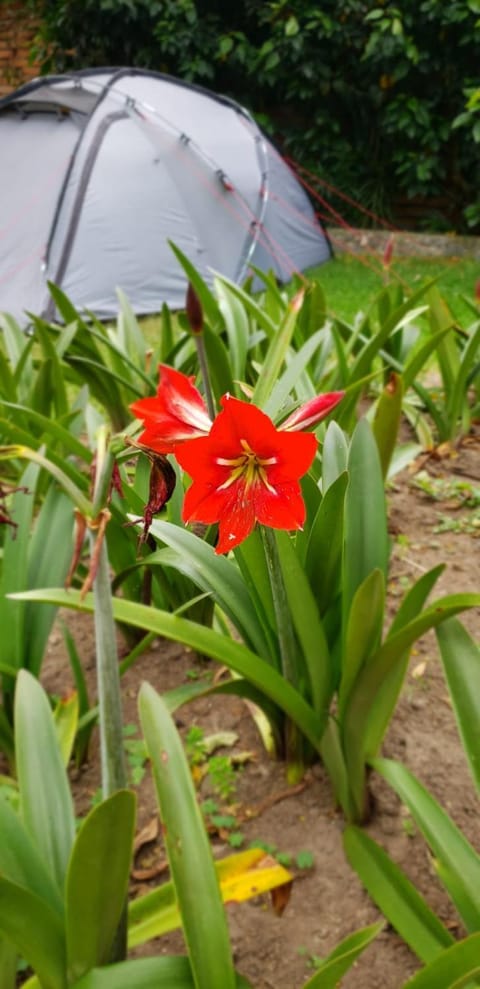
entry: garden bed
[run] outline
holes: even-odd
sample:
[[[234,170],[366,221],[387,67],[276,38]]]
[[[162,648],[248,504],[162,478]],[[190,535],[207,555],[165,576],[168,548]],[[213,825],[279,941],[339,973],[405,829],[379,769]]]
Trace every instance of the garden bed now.
[[[329,782],[320,765],[314,768],[297,788],[288,788],[282,766],[268,761],[246,703],[236,698],[219,697],[199,700],[177,712],[177,723],[186,737],[195,725],[206,735],[227,731],[239,736],[232,746],[219,750],[228,756],[237,755],[241,766],[236,773],[230,797],[222,802],[208,772],[199,786],[200,799],[212,799],[235,820],[211,835],[215,855],[228,854],[232,834],[244,835],[242,847],[259,840],[278,852],[291,854],[295,877],[290,898],[281,916],[277,916],[265,897],[228,908],[236,964],[256,989],[300,989],[317,957],[326,955],[344,936],[380,917],[345,858],[342,845],[343,816],[334,807]],[[393,611],[409,583],[440,561],[447,564],[437,592],[476,591],[480,585],[480,507],[480,478],[479,455],[480,433],[478,429],[455,451],[444,449],[445,457],[423,457],[409,470],[397,476],[387,490],[391,538],[395,542],[388,590]],[[403,760],[445,808],[475,847],[480,847],[477,800],[460,743],[433,634],[416,643],[403,693],[385,742],[383,754]],[[407,874],[455,936],[463,934],[456,913],[436,879],[425,842],[391,790],[377,777],[371,779],[375,810],[368,829]],[[136,699],[140,683],[146,679],[162,692],[209,671],[212,665],[179,645],[161,640],[139,660],[122,681],[125,722],[137,722]],[[392,928],[386,928],[344,978],[344,989],[398,989],[420,964]],[[132,876],[132,894],[161,882],[165,874],[165,855],[155,827],[157,810],[148,768],[138,786],[140,843]],[[41,678],[52,693],[67,692],[70,681],[60,630],[54,630]],[[97,740],[94,735],[89,761],[73,781],[78,813],[86,813],[95,797],[100,780]],[[94,636],[91,616],[64,614],[74,634],[94,693]],[[179,934],[148,945],[145,954],[182,949]],[[477,640],[480,636],[480,617],[477,611],[465,614],[462,619]],[[145,766],[130,742],[129,766],[140,776]]]

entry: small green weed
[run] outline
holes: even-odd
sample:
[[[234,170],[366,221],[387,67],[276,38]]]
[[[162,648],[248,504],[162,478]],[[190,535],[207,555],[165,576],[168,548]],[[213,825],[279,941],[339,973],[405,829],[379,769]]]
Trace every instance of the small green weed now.
[[[480,506],[480,488],[473,485],[468,481],[447,477],[433,477],[426,471],[420,471],[413,480],[413,484],[434,501],[454,501],[460,507],[475,508]]]
[[[437,502],[449,502],[455,510],[464,508],[472,510],[480,508],[480,488],[475,486],[469,481],[448,477],[433,477],[425,471],[420,471],[412,483],[428,497]],[[437,515],[438,521],[433,530],[434,533],[465,533],[477,536],[480,535],[480,511],[471,511],[467,516],[463,515],[456,517],[443,513]]]
[[[124,739],[124,745],[130,782],[134,786],[138,786],[142,781],[146,772],[146,764],[148,760],[148,756],[145,744],[143,738],[133,738],[138,732],[138,726],[134,724],[126,724],[123,729]]]
[[[307,948],[304,946],[300,946],[297,950],[298,954],[305,959],[308,969],[313,970],[317,970],[325,959],[313,953]]]
[[[256,839],[250,845],[251,848],[260,848],[273,857],[282,865],[286,868],[290,868],[293,866],[302,871],[306,871],[313,868],[314,864],[314,856],[312,852],[308,850],[301,850],[295,854],[279,850],[275,844],[265,842],[260,839]]]
[[[438,515],[438,523],[433,530],[436,533],[444,533],[448,532],[459,533],[464,533],[480,537],[480,512],[472,514],[470,517],[466,517],[453,518],[450,516],[442,514]]]
[[[245,838],[243,834],[239,829],[239,823],[234,814],[224,813],[214,799],[210,798],[202,802],[201,807],[208,830],[217,832],[233,848],[238,849],[243,845]]]
[[[206,737],[201,726],[191,725],[185,737],[185,744],[187,756],[194,775],[198,779],[208,778],[213,793],[221,800],[226,803],[232,801],[236,793],[237,774],[241,767],[241,759],[236,759],[233,755],[223,754],[214,754],[216,748],[234,745],[238,736],[230,732],[222,732]]]
[[[225,755],[216,755],[209,757],[207,773],[213,789],[220,797],[224,801],[228,801],[235,795],[236,785],[236,771],[234,768],[230,757]]]

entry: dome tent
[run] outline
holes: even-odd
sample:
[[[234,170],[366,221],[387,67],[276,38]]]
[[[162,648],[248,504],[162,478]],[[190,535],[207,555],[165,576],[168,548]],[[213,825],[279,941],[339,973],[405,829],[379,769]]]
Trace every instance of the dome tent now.
[[[185,301],[185,277],[167,241],[175,243],[210,283],[215,270],[240,283],[253,265],[262,270],[273,270],[279,281],[288,281],[293,274],[330,258],[330,245],[299,182],[248,113],[231,100],[167,76],[137,69],[94,69],[63,76],[42,76],[0,100],[0,309],[25,322],[25,312],[54,317],[48,282],[58,284],[78,308],[86,308],[102,319],[117,313],[116,285],[123,289],[137,315],[158,312],[163,302],[180,309]]]

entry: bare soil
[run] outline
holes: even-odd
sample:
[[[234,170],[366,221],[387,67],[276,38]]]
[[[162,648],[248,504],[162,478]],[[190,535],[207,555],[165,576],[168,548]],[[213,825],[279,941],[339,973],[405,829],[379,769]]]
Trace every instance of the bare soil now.
[[[177,722],[182,732],[192,725],[200,726],[206,735],[225,730],[236,732],[239,740],[226,753],[250,753],[235,779],[235,791],[229,802],[244,837],[244,847],[258,839],[294,856],[305,849],[313,854],[314,866],[297,872],[289,902],[281,917],[274,914],[267,896],[227,909],[237,967],[257,989],[299,989],[311,973],[315,957],[324,956],[345,936],[380,916],[345,859],[342,846],[343,817],[334,807],[330,785],[321,766],[314,767],[299,788],[288,788],[282,766],[268,759],[247,707],[239,698],[198,700],[180,711]],[[394,479],[388,491],[390,529],[394,545],[389,590],[389,606],[393,614],[407,585],[440,561],[447,565],[437,587],[437,594],[480,590],[480,509],[459,504],[456,496],[437,503],[414,485],[417,471],[427,471],[430,477],[461,481],[480,492],[480,433],[479,429],[456,450],[422,459]],[[383,748],[384,755],[403,760],[442,804],[476,848],[480,850],[480,829],[477,800],[460,743],[433,634],[416,644],[403,692]],[[368,829],[406,873],[457,937],[463,933],[449,900],[434,876],[428,848],[394,794],[378,777],[370,778],[376,811]],[[162,692],[203,671],[209,664],[175,643],[157,641],[122,681],[125,722],[137,722],[136,699],[140,683],[146,679]],[[343,980],[344,989],[399,989],[420,963],[386,923],[383,931]],[[165,878],[165,857],[160,838],[142,845],[136,857],[132,879],[132,896]],[[94,736],[88,763],[72,780],[79,813],[87,812],[99,785],[98,744]],[[44,669],[43,683],[55,693],[71,682],[59,630],[54,631]],[[63,615],[72,629],[94,691],[94,643],[90,617]],[[138,833],[158,817],[149,769],[138,787],[139,806]],[[183,950],[181,934],[148,945],[148,954]],[[226,833],[211,835],[215,856],[231,852]],[[470,612],[463,619],[475,638],[480,640],[480,613]],[[201,800],[210,794],[208,779],[198,786]]]

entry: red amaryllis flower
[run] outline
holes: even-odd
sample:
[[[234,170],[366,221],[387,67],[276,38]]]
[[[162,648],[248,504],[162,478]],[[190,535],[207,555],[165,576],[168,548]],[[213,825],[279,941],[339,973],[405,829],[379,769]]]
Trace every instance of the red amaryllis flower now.
[[[161,363],[159,367],[160,378],[156,396],[138,400],[129,407],[136,417],[144,422],[145,429],[138,439],[139,443],[158,453],[163,454],[173,452],[177,443],[209,433],[211,421],[202,397],[194,385],[194,377],[189,377]]]
[[[208,435],[212,424],[202,396],[193,383],[194,377],[189,377],[163,364],[159,366],[160,376],[157,396],[139,400],[129,407],[136,417],[144,421],[145,429],[138,439],[140,444],[158,453],[171,453],[178,444],[195,437]],[[279,429],[291,431],[303,430],[316,426],[331,412],[344,396],[344,391],[337,391],[316,396],[296,409],[281,425]]]
[[[194,480],[184,499],[183,518],[185,522],[219,523],[219,538],[216,550],[218,554],[225,553],[243,541],[250,533],[257,522],[270,527],[288,530],[301,529],[305,518],[305,508],[298,479],[307,472],[313,460],[317,446],[316,437],[310,433],[293,434],[276,429],[270,418],[255,406],[226,395],[222,400],[223,411],[217,416],[208,435],[185,442],[175,450],[177,461]]]

